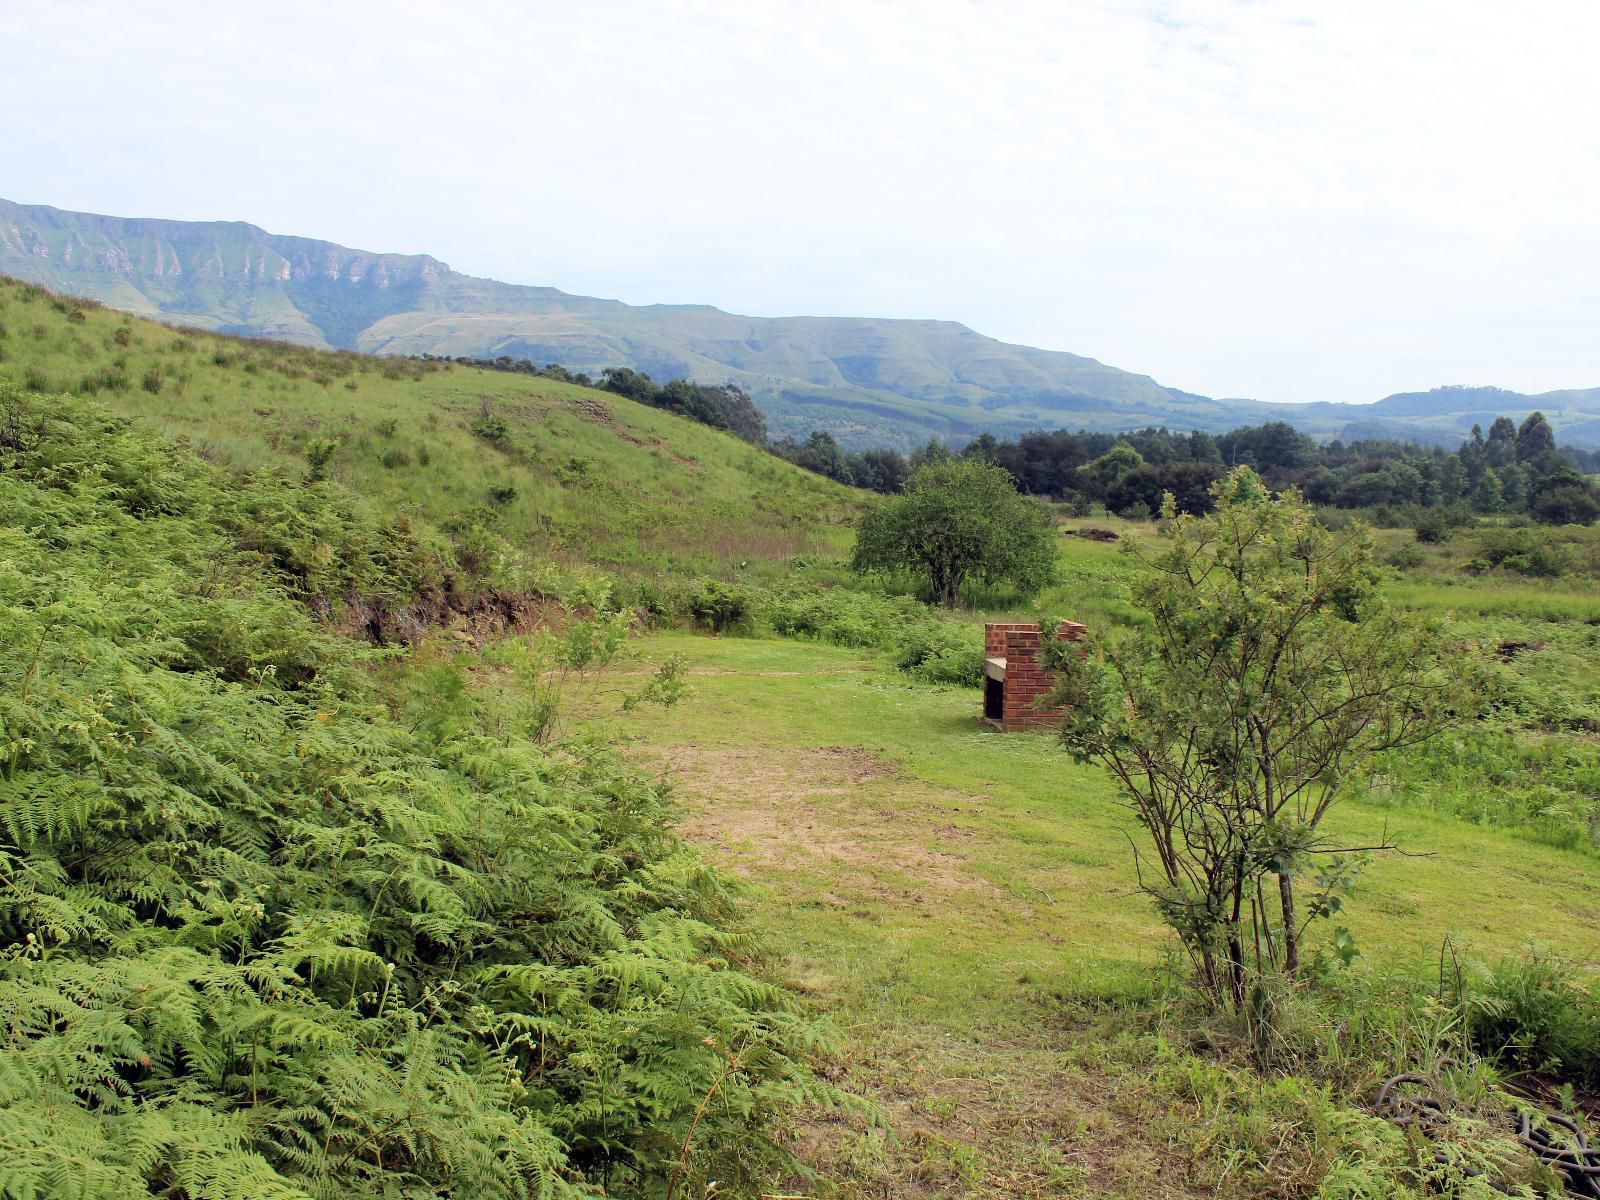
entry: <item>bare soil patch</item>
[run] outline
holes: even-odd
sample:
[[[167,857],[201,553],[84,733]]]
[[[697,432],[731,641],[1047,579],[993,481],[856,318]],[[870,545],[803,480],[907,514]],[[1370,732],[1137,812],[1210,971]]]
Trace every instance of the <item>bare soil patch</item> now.
[[[830,878],[835,892],[901,896],[923,892],[997,892],[993,885],[971,870],[967,854],[944,847],[949,841],[970,841],[972,834],[907,818],[907,800],[924,797],[929,814],[947,809],[947,799],[935,789],[902,774],[897,766],[861,748],[837,746],[802,750],[764,746],[719,749],[682,745],[659,749],[652,757],[676,776],[689,804],[678,828],[685,838],[710,850],[722,864],[742,873],[799,866]],[[895,804],[875,803],[875,792],[894,779]]]

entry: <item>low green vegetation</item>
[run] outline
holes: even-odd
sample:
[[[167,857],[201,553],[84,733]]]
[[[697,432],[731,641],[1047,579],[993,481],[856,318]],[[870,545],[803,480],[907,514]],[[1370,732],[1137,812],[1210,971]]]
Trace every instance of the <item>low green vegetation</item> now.
[[[808,1063],[821,1037],[780,990],[750,973],[724,885],[671,834],[660,788],[596,742],[549,743],[537,692],[480,690],[451,662],[414,653],[384,703],[368,672],[375,654],[318,626],[299,600],[435,585],[438,556],[343,508],[329,484],[240,481],[87,402],[0,389],[0,1022],[0,1196],[290,1197],[700,1195],[714,1176],[728,1195],[751,1194],[788,1161],[771,1122],[788,1104],[831,1100]],[[262,553],[262,521],[290,530],[322,529],[342,515],[328,560]],[[532,675],[602,662],[616,637],[578,629]]]
[[[1274,995],[1274,1034],[1263,1045],[1185,994],[1153,908],[1135,891],[1126,815],[1103,771],[1073,762],[1049,738],[980,732],[972,689],[926,687],[904,677],[884,653],[786,640],[661,633],[640,645],[650,659],[683,658],[695,696],[671,713],[634,711],[617,730],[645,760],[670,768],[682,782],[689,836],[753,885],[752,917],[783,952],[781,976],[840,1021],[844,1083],[877,1101],[894,1135],[823,1115],[812,1120],[816,1157],[844,1196],[1423,1196],[1431,1168],[1412,1141],[1370,1112],[1378,1084],[1403,1068],[1438,1073],[1457,1120],[1438,1136],[1458,1166],[1497,1161],[1503,1181],[1541,1178],[1503,1136],[1504,1079],[1534,1064],[1577,1082],[1592,1066],[1583,1045],[1600,1018],[1586,970],[1600,926],[1581,898],[1597,879],[1593,859],[1417,805],[1400,808],[1361,787],[1329,815],[1326,832],[1353,845],[1388,839],[1414,855],[1376,855],[1339,917],[1359,951],[1345,962],[1331,924],[1308,937],[1304,980]],[[1459,1169],[1438,1167],[1436,1178],[1476,1196]]]

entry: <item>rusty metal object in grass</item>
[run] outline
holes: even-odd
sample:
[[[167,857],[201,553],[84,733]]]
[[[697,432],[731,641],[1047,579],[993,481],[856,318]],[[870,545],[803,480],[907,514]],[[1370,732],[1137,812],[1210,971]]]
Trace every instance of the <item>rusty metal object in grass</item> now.
[[[1540,1161],[1556,1170],[1562,1176],[1568,1196],[1600,1199],[1600,1149],[1590,1144],[1583,1131],[1575,1121],[1558,1114],[1540,1113],[1545,1127],[1534,1126],[1531,1113],[1525,1109],[1515,1114],[1518,1142],[1537,1156]]]
[[[1539,1110],[1535,1124],[1535,1112],[1530,1107],[1509,1110],[1506,1120],[1518,1143],[1561,1176],[1566,1194],[1584,1200],[1600,1200],[1600,1146],[1592,1145],[1578,1123],[1559,1114]],[[1375,1114],[1402,1128],[1412,1128],[1429,1137],[1447,1125],[1451,1117],[1445,1104],[1438,1099],[1438,1080],[1421,1074],[1403,1073],[1388,1079],[1379,1089],[1374,1106]],[[1455,1167],[1465,1175],[1482,1178],[1482,1171],[1457,1163]],[[1508,1195],[1510,1190],[1492,1180],[1484,1181],[1497,1191]],[[1441,1153],[1434,1154],[1435,1162],[1446,1166],[1450,1161]]]

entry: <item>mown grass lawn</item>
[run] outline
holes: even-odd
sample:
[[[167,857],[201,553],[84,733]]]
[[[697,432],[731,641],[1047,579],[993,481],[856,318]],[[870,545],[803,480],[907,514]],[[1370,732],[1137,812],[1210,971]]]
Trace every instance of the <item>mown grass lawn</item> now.
[[[663,633],[639,643],[646,659],[684,656],[695,695],[672,710],[635,710],[614,727],[633,752],[677,777],[687,838],[750,883],[750,920],[781,949],[781,974],[832,1012],[845,1034],[847,1078],[884,1105],[894,1137],[830,1124],[811,1129],[814,1161],[835,1172],[846,1195],[1202,1195],[1182,1149],[1152,1145],[1108,1080],[1085,1068],[1079,1035],[1057,1018],[1051,997],[1085,987],[1134,986],[1161,966],[1170,944],[1134,884],[1129,821],[1100,770],[1073,763],[1049,736],[995,734],[976,727],[977,692],[915,685],[861,652],[802,642]],[[1600,861],[1448,819],[1365,803],[1357,796],[1330,820],[1330,834],[1356,846],[1391,840],[1416,857],[1386,854],[1369,871],[1348,911],[1348,924],[1369,959],[1436,956],[1446,934],[1490,959],[1539,939],[1584,962],[1600,961]]]

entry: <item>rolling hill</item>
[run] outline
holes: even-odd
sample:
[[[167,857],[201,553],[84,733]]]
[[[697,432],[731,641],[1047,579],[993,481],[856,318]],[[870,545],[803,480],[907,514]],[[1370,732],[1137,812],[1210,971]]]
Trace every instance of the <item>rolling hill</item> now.
[[[244,471],[278,470],[302,477],[318,444],[333,447],[327,471],[358,494],[374,498],[387,516],[458,535],[462,529],[481,525],[518,551],[517,557],[623,568],[629,575],[707,571],[724,564],[832,550],[858,511],[863,495],[799,468],[725,433],[609,393],[537,377],[438,363],[406,362],[166,327],[0,277],[0,382],[44,394],[69,392],[90,399],[169,437],[186,439],[206,457]]]
[[[826,428],[847,446],[886,445],[907,448],[934,437],[960,442],[984,430],[1005,436],[1036,428],[1127,429],[1150,424],[1215,431],[1281,418],[1319,437],[1342,436],[1348,431],[1454,442],[1476,422],[1541,407],[1565,442],[1600,446],[1600,388],[1528,397],[1495,389],[1447,389],[1390,398],[1375,405],[1280,405],[1197,396],[1080,355],[1003,343],[951,321],[808,317],[750,318],[703,305],[641,306],[467,276],[428,256],[371,253],[309,238],[275,235],[243,222],[187,222],[102,216],[0,200],[0,272],[172,324],[280,339],[323,349],[354,349],[377,354],[528,358],[594,374],[608,366],[630,366],[658,378],[685,377],[706,383],[735,382],[753,394],[777,437]]]

